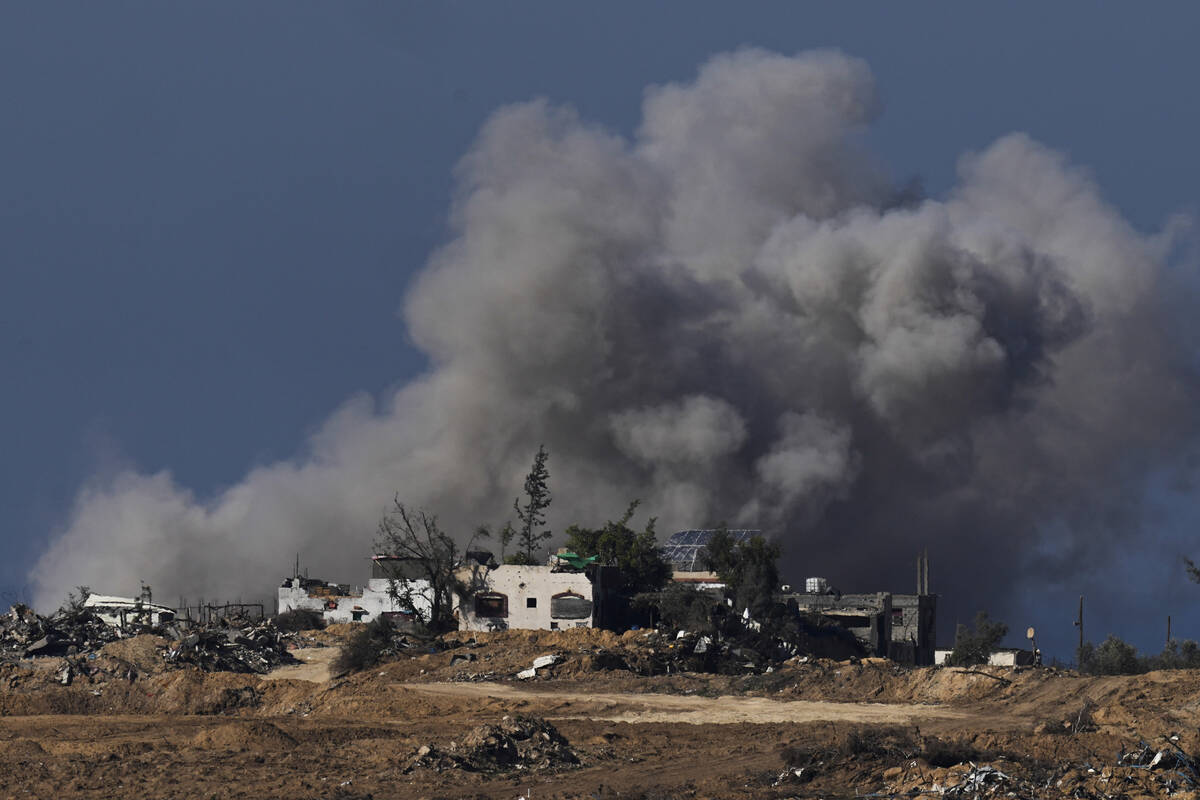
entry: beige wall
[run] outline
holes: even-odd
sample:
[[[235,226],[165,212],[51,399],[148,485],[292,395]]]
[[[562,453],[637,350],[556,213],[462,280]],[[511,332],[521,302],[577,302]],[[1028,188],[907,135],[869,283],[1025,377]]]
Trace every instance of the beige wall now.
[[[551,616],[551,601],[554,596],[570,591],[589,601],[593,599],[591,583],[585,574],[577,572],[554,572],[549,566],[530,566],[502,565],[494,569],[480,568],[475,574],[464,573],[460,576],[465,582],[477,584],[476,594],[497,593],[506,595],[508,613],[505,618],[482,617],[475,615],[475,595],[455,599],[461,630],[518,629],[563,629],[575,627],[592,627],[592,617],[575,619],[555,618]]]

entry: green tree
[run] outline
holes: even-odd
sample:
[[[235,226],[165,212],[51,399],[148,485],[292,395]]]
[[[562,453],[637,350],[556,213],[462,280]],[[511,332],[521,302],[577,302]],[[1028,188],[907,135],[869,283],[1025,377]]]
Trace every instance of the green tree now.
[[[1088,642],[1078,649],[1077,658],[1080,671],[1096,675],[1119,675],[1138,674],[1146,671],[1146,666],[1139,658],[1135,647],[1111,634],[1097,647]]]
[[[954,647],[948,658],[948,663],[952,666],[966,666],[986,664],[991,654],[1007,633],[1009,627],[1004,623],[991,620],[987,611],[978,611],[975,618],[973,631],[961,624],[957,626]]]
[[[726,593],[734,602],[737,609],[748,609],[755,618],[762,618],[770,614],[775,604],[775,596],[779,586],[778,560],[781,554],[781,547],[758,534],[745,542],[735,542],[723,522],[710,538],[700,558],[705,568],[715,573],[726,586]]]
[[[548,453],[542,444],[536,453],[532,467],[525,480],[524,486],[525,502],[518,498],[514,499],[514,509],[521,524],[516,530],[507,524],[501,533],[502,546],[506,546],[515,535],[518,543],[518,553],[505,558],[505,563],[520,564],[536,564],[540,562],[535,554],[551,535],[551,530],[541,528],[546,523],[545,511],[552,502],[552,497],[548,487],[549,474],[546,465]]]
[[[651,614],[655,620],[669,630],[683,630],[703,634],[711,634],[717,631],[715,612],[721,611],[721,604],[712,595],[687,584],[671,583],[660,591],[653,591],[637,594],[633,599],[633,607]]]
[[[1200,666],[1200,645],[1191,640],[1184,640],[1180,641],[1172,639],[1164,648],[1160,655],[1144,657],[1141,664],[1148,670],[1173,669],[1195,669]]]
[[[634,531],[629,524],[640,502],[634,499],[618,521],[609,520],[600,529],[590,529],[572,525],[566,530],[566,545],[568,549],[584,557],[596,556],[599,564],[620,568],[624,583],[624,590],[628,595],[659,590],[669,581],[672,569],[657,543],[655,531],[656,518],[651,517],[642,531]]]

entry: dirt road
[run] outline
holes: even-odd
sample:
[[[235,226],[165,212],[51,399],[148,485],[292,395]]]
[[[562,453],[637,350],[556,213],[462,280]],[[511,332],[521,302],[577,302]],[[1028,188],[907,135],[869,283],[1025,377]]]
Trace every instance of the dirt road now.
[[[407,689],[427,694],[467,699],[484,698],[551,707],[545,712],[548,719],[587,719],[612,722],[713,724],[838,722],[904,724],[968,719],[971,715],[964,711],[933,706],[807,701],[782,701],[759,697],[720,696],[714,697],[637,693],[551,692],[531,690],[519,685],[494,683],[408,683],[400,685]]]

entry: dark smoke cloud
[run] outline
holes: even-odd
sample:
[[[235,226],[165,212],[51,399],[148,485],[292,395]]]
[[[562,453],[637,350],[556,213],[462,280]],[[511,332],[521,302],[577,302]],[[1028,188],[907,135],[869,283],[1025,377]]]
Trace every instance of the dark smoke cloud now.
[[[539,442],[551,451],[552,524],[599,523],[638,497],[665,529],[728,523],[765,528],[784,540],[793,577],[824,573],[849,588],[910,588],[912,555],[927,545],[936,563],[935,586],[967,608],[1029,571],[1032,552],[1045,576],[1102,565],[1116,537],[1136,527],[1143,478],[1192,448],[1196,379],[1163,298],[1170,242],[1137,234],[1101,197],[1088,175],[1022,134],[1010,135],[960,161],[958,184],[942,200],[906,198],[861,143],[878,105],[867,65],[832,51],[784,56],[746,49],[711,59],[692,83],[652,87],[646,92],[642,124],[632,142],[579,119],[573,111],[536,101],[497,110],[459,166],[451,236],[420,274],[403,307],[413,340],[430,357],[430,371],[381,399],[352,398],[324,424],[296,459],[258,468],[215,497],[198,498],[167,475],[124,472],[83,488],[68,523],[33,571],[39,605],[53,605],[76,583],[125,592],[142,578],[174,596],[266,594],[298,551],[315,572],[351,581],[362,574],[377,518],[393,493],[437,512],[453,532],[504,521]]]

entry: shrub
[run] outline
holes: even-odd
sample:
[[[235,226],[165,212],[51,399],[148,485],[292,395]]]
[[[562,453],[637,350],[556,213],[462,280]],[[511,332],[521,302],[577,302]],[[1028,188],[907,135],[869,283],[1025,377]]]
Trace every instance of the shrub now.
[[[634,597],[633,606],[638,609],[652,611],[655,618],[661,622],[664,628],[672,630],[684,630],[704,634],[712,634],[716,629],[713,618],[714,610],[723,605],[710,594],[685,584],[674,583],[669,585],[661,591],[638,594]]]
[[[341,646],[340,651],[332,666],[334,674],[361,671],[375,665],[391,650],[392,640],[395,630],[390,620],[384,617],[379,617],[358,630]]]
[[[903,758],[911,757],[920,749],[916,729],[897,726],[858,726],[850,729],[840,739],[838,748],[842,755],[880,757],[892,756]]]
[[[976,614],[974,631],[969,630],[966,626],[960,624],[957,629],[954,648],[947,659],[950,666],[968,666],[986,664],[990,655],[1008,631],[1007,624],[992,621],[987,611],[980,611]]]
[[[323,614],[319,611],[311,609],[292,609],[275,616],[273,621],[277,629],[286,632],[292,632],[323,629],[325,625]]]

